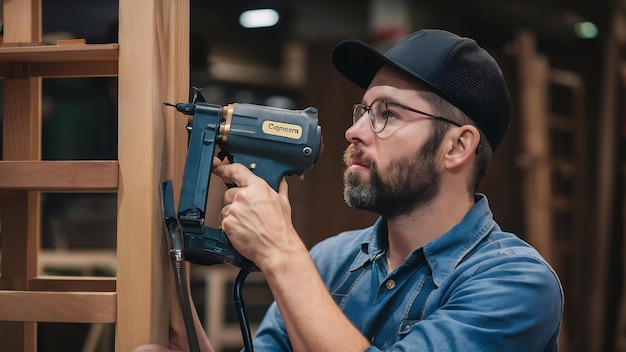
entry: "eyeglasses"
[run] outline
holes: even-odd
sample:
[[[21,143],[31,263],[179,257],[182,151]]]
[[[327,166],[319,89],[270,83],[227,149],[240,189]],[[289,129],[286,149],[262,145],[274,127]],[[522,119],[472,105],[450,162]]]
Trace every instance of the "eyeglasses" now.
[[[377,134],[382,132],[388,124],[389,119],[393,119],[398,115],[388,108],[394,106],[406,110],[427,116],[456,126],[461,127],[462,125],[456,122],[446,118],[434,115],[400,104],[392,102],[377,100],[368,106],[361,104],[354,104],[353,115],[353,125],[367,112],[369,113],[370,126],[373,132]]]

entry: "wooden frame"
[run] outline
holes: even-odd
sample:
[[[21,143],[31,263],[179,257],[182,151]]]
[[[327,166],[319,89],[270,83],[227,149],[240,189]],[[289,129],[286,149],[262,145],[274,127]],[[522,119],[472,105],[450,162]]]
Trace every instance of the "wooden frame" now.
[[[157,343],[167,345],[170,320],[170,274],[161,222],[159,188],[162,180],[173,179],[175,187],[180,187],[186,149],[185,119],[163,106],[164,101],[180,102],[188,99],[189,66],[188,62],[189,0],[119,0],[119,44],[83,44],[79,41],[63,45],[41,45],[41,0],[4,1],[4,33],[0,54],[0,77],[4,79],[3,159],[0,163],[0,194],[3,203],[12,205],[2,207],[2,256],[0,283],[0,339],[4,350],[36,352],[36,322],[116,323],[116,350],[127,351],[140,344]],[[40,191],[89,192],[117,192],[117,277],[113,279],[85,278],[55,278],[38,276]],[[118,161],[41,161],[41,77],[117,76],[119,85],[118,140]],[[182,324],[177,318],[171,325]]]

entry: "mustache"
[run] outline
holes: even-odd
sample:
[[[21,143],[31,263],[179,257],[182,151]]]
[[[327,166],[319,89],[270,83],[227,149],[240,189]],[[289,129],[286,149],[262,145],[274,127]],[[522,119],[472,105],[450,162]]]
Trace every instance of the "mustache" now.
[[[343,160],[345,165],[348,166],[351,164],[353,159],[357,159],[363,164],[369,167],[374,166],[374,160],[353,144],[350,144],[346,149],[344,153]]]

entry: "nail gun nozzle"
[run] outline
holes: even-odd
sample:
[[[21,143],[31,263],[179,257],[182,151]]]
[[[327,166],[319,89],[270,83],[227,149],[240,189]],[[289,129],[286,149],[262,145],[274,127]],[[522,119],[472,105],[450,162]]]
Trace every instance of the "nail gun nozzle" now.
[[[175,107],[178,111],[188,115],[193,115],[195,110],[195,104],[187,103],[188,104],[183,103],[173,104],[167,102],[162,103],[167,106]]]

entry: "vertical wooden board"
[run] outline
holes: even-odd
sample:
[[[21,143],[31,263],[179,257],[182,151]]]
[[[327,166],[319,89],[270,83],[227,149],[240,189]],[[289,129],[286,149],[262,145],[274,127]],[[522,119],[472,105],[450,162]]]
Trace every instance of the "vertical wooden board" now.
[[[521,117],[522,135],[522,150],[525,162],[525,167],[523,185],[524,191],[526,234],[529,240],[549,263],[554,263],[551,235],[551,211],[550,196],[551,192],[548,135],[548,82],[549,74],[547,60],[538,56],[535,51],[535,41],[532,34],[526,32],[520,34],[517,39],[518,45],[520,88],[522,111]]]
[[[163,62],[164,68],[161,72],[160,82],[167,82],[161,85],[160,96],[164,97],[165,101],[173,103],[186,102],[189,96],[189,39],[189,25],[190,5],[188,0],[180,0],[161,3],[159,20],[157,24],[157,32],[160,39],[158,45],[161,57],[167,59]],[[171,107],[160,105],[163,110],[165,136],[165,140],[163,144],[165,161],[162,165],[161,180],[173,180],[175,204],[178,204],[187,149],[187,133],[185,128],[188,117]],[[184,322],[182,316],[182,312],[174,285],[170,285],[170,325],[178,331],[184,331]],[[190,265],[185,265],[185,269],[188,274]]]
[[[39,160],[41,155],[41,122],[39,117],[41,109],[41,78],[16,78],[4,80],[3,94],[4,98],[3,129],[3,160]]]
[[[167,41],[167,52],[162,55],[167,57],[167,69],[163,71],[168,75],[163,77],[163,81],[168,83],[163,86],[162,95],[170,102],[186,102],[189,98],[189,25],[190,7],[189,0],[168,1],[166,6],[163,10],[163,20],[161,24],[165,32],[164,37]],[[165,149],[167,161],[163,173],[163,179],[172,179],[176,191],[180,190],[187,150],[187,134],[186,127],[188,116],[181,113],[173,108],[160,105],[164,109],[166,138]],[[175,191],[175,201],[178,202],[179,193]]]
[[[3,41],[7,43],[35,43],[41,41],[41,0],[12,0],[3,2]]]
[[[2,226],[2,260],[0,264],[1,276],[9,282],[10,289],[23,290],[28,289],[28,280],[37,275],[37,253],[39,246],[40,222],[40,198],[38,192],[21,192],[10,198],[4,199],[3,203],[11,206],[3,206],[0,215]],[[3,160],[38,160],[40,156],[40,148],[41,122],[39,117],[41,79],[26,78],[4,80],[3,142]],[[35,323],[28,323],[8,323],[0,326],[0,341],[11,340],[11,349],[22,351],[36,351],[36,328]]]
[[[10,206],[3,206],[1,215],[2,227],[2,277],[8,281],[10,290],[28,290],[28,279],[36,276],[38,241],[38,230],[39,222],[34,219],[30,219],[24,214],[38,215],[38,209],[31,209],[38,205],[37,193],[32,192],[23,192],[13,198],[2,199],[4,204],[10,204]],[[0,322],[0,338],[2,349],[6,348],[9,351],[17,351],[32,352],[36,351],[36,339],[37,335],[36,324],[32,322]]]
[[[19,194],[15,200],[16,207],[2,207],[1,220],[3,225],[2,260],[0,264],[1,274],[12,289],[27,288],[29,276],[34,275],[36,268],[39,231],[39,194],[35,192]],[[40,156],[41,122],[39,118],[41,90],[41,79],[24,77],[4,80],[3,143],[3,160],[38,160]],[[41,38],[41,0],[14,0],[3,2],[3,41],[7,43],[26,43],[39,42]],[[0,324],[0,340],[4,349],[17,351],[32,352],[36,351],[36,323],[4,322]],[[22,208],[22,213],[15,212],[16,208]]]
[[[37,350],[36,345],[36,324],[31,322],[26,323],[20,322],[12,322],[0,321],[0,340],[2,343],[2,348],[8,351],[16,351],[33,352]]]
[[[156,30],[158,0],[122,0],[119,4],[119,113],[118,148],[120,173],[118,196],[118,247],[117,305],[116,346],[117,351],[127,351],[138,345],[149,343],[158,343],[166,345],[168,338],[168,316],[169,290],[166,279],[168,271],[167,263],[164,259],[165,251],[159,214],[160,209],[158,196],[163,146],[163,133],[162,114],[160,90],[160,70],[164,69],[157,46],[159,42]]]
[[[623,10],[616,6],[611,19],[611,28],[606,40],[603,70],[603,78],[601,94],[602,99],[597,131],[598,145],[596,149],[596,166],[595,183],[597,195],[595,202],[595,220],[594,239],[595,249],[594,254],[595,260],[594,264],[588,309],[590,315],[589,328],[589,350],[603,350],[608,346],[605,338],[607,328],[607,309],[613,309],[607,306],[607,302],[609,283],[610,250],[614,219],[615,191],[617,183],[616,177],[617,173],[616,166],[618,143],[616,131],[619,125],[617,117],[618,95],[618,70],[621,52],[626,43],[623,33],[626,26],[626,15]]]

